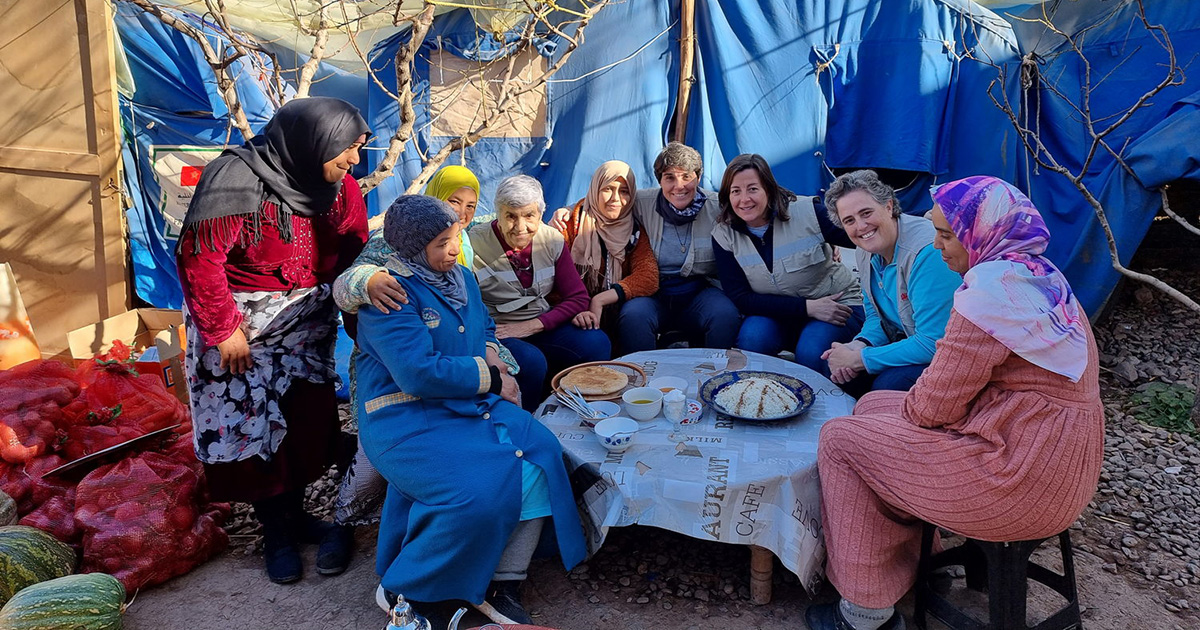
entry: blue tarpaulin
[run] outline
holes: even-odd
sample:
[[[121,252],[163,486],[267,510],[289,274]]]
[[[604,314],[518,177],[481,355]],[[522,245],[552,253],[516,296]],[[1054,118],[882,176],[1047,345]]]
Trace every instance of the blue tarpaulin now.
[[[1038,64],[1039,85],[1053,84],[1059,92],[1077,98],[1090,85],[1090,107],[1096,130],[1103,129],[1166,76],[1167,54],[1137,17],[1132,2],[1083,0],[1030,7],[1023,17],[1039,19],[1044,8],[1064,33],[1085,33],[1075,38],[1091,67],[1090,75],[1085,75],[1082,60],[1064,41],[1033,22],[1014,20],[1022,51]],[[1105,208],[1123,264],[1128,264],[1162,204],[1157,187],[1175,180],[1200,178],[1196,166],[1200,153],[1195,86],[1187,83],[1166,89],[1126,121],[1105,141],[1124,156],[1136,175],[1126,172],[1103,148],[1096,154],[1083,181]],[[1075,186],[1062,175],[1035,167],[1022,150],[1018,184],[1026,190],[1045,218],[1052,236],[1047,255],[1064,271],[1085,308],[1093,314],[1102,306],[1120,278],[1112,266],[1107,242],[1095,213]],[[1073,105],[1043,89],[1033,89],[1023,101],[1014,101],[1050,152],[1072,173],[1081,172],[1090,137]],[[1145,1],[1149,23],[1161,25],[1168,31],[1179,63],[1184,67],[1200,57],[1200,2]]]
[[[1038,25],[1007,19],[969,0],[778,0],[699,0],[696,5],[697,65],[686,138],[705,158],[704,186],[717,187],[726,161],[742,152],[757,152],[769,159],[781,184],[801,194],[817,194],[839,170],[873,166],[911,174],[912,184],[900,192],[905,211],[921,212],[929,208],[928,185],[968,175],[991,174],[1011,180],[1026,189],[1046,217],[1053,236],[1049,256],[1065,270],[1087,310],[1095,312],[1117,281],[1093,212],[1069,181],[1031,166],[1007,117],[990,101],[988,89],[1004,91],[1064,164],[1076,170],[1086,138],[1074,111],[1034,88],[1022,94],[1016,70],[1024,54],[1035,62],[1044,80],[1053,78],[1065,93],[1079,94],[1083,66]],[[653,185],[651,162],[670,134],[680,69],[678,1],[641,0],[610,5],[589,25],[586,40],[548,84],[540,136],[486,138],[448,161],[471,166],[483,181],[480,215],[490,212],[492,191],[502,177],[519,172],[534,175],[544,184],[549,210],[582,198],[594,167],[611,158],[630,163],[643,186]],[[171,233],[153,157],[172,147],[210,147],[242,140],[230,127],[211,72],[192,42],[127,4],[117,5],[116,23],[137,88],[122,104],[135,284],[139,297],[157,306],[179,306]],[[1093,162],[1085,181],[1105,205],[1125,261],[1132,255],[1160,204],[1154,187],[1180,178],[1196,178],[1200,145],[1178,141],[1194,137],[1199,124],[1195,92],[1186,85],[1163,93],[1115,134],[1109,144],[1124,151],[1136,178],[1103,155]],[[1162,52],[1132,15],[1129,1],[1083,0],[1004,10],[1057,11],[1054,19],[1068,34],[1088,30],[1082,46],[1092,63],[1092,106],[1098,117],[1120,110],[1161,77]],[[416,133],[392,176],[367,198],[376,214],[418,174],[421,155],[434,151],[449,139],[434,133],[430,111],[430,57],[435,52],[468,60],[507,55],[506,43],[479,29],[465,9],[439,15],[421,49],[415,79]],[[363,105],[375,136],[365,166],[373,166],[398,123],[396,103],[370,80],[340,74],[336,94]],[[1147,0],[1151,21],[1167,27],[1183,65],[1200,55],[1200,3]],[[254,71],[237,73],[239,93],[256,130],[274,110]],[[370,52],[380,80],[394,83],[393,55],[409,36],[405,30],[381,42]],[[539,51],[552,61],[565,52],[564,43],[546,33]],[[1009,83],[993,87],[995,63],[1010,69]],[[1117,18],[1094,27],[1111,10]]]

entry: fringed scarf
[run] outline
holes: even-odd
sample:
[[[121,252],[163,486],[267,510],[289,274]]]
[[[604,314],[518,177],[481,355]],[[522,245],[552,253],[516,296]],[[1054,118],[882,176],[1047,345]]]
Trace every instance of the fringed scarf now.
[[[352,145],[362,135],[370,131],[356,107],[340,99],[320,97],[292,100],[280,108],[259,134],[241,146],[227,149],[205,168],[184,219],[183,232],[196,229],[195,252],[214,248],[214,237],[222,231],[232,229],[232,224],[222,218],[248,215],[249,226],[241,232],[239,245],[248,246],[260,242],[263,223],[274,219],[283,242],[292,242],[292,214],[313,217],[329,212],[340,193],[341,181],[330,183],[325,180],[323,166]]]

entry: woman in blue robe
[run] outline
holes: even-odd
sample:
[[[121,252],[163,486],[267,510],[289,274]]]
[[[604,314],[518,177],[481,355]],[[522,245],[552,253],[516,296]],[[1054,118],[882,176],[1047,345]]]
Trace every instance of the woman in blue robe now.
[[[519,600],[519,587],[544,527],[554,534],[565,568],[570,569],[586,556],[582,529],[556,437],[519,406],[520,391],[497,354],[494,327],[473,275],[457,264],[460,225],[450,205],[431,197],[407,194],[398,198],[387,211],[383,235],[395,251],[385,265],[408,293],[409,307],[385,315],[371,306],[359,310],[358,342],[361,350],[357,373],[360,438],[369,460],[389,482],[379,535],[376,568],[381,577],[380,604],[388,608],[398,593],[440,629],[464,600],[498,623],[531,623]]]

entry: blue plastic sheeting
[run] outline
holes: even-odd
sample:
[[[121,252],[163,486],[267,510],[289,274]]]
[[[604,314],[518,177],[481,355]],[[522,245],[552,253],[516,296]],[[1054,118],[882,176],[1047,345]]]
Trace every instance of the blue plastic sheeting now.
[[[1117,280],[1093,212],[1073,186],[1058,174],[1037,171],[1029,162],[1007,117],[988,99],[988,89],[1004,91],[1068,169],[1078,170],[1087,138],[1073,109],[1036,90],[1022,96],[1016,72],[1022,53],[1036,53],[1041,75],[1056,78],[1064,93],[1079,94],[1082,66],[1058,40],[1033,24],[1006,20],[970,0],[700,0],[697,4],[697,65],[686,138],[705,158],[704,186],[717,187],[727,160],[744,151],[765,155],[782,184],[802,194],[815,194],[832,180],[832,169],[870,167],[912,172],[915,182],[899,192],[906,212],[929,209],[928,185],[972,174],[990,174],[1013,181],[1028,191],[1045,216],[1053,236],[1048,254],[1067,274],[1087,310],[1096,312]],[[491,197],[500,178],[515,173],[533,174],[545,185],[548,210],[582,198],[595,166],[611,158],[629,162],[644,187],[654,185],[651,166],[670,129],[679,74],[678,2],[638,0],[608,6],[588,27],[586,41],[547,86],[546,136],[527,138],[487,138],[448,160],[475,169],[484,186],[479,215],[491,213]],[[194,43],[129,5],[117,4],[116,20],[137,86],[133,100],[122,100],[128,187],[134,203],[128,214],[137,295],[158,307],[180,305],[172,248],[159,208],[161,193],[148,158],[151,145],[221,145],[228,137],[227,115],[208,67]],[[1085,181],[1105,205],[1125,261],[1134,253],[1160,204],[1153,187],[1181,178],[1197,178],[1198,145],[1178,140],[1198,137],[1195,88],[1187,85],[1162,93],[1111,137],[1110,145],[1123,148],[1137,179],[1101,154],[1092,164]],[[1081,44],[1092,63],[1093,84],[1105,79],[1091,96],[1097,118],[1121,110],[1162,76],[1163,55],[1132,15],[1128,0],[1078,0],[1031,7],[1026,15],[1053,9],[1055,22],[1068,33],[1089,32]],[[429,56],[435,47],[469,60],[503,57],[509,48],[477,28],[465,10],[439,15],[420,52],[415,81],[416,132],[395,171],[367,199],[376,214],[419,173],[421,155],[437,151],[449,138],[430,136]],[[337,95],[363,104],[375,136],[364,167],[374,166],[398,122],[396,103],[364,78],[357,93],[349,76],[314,87],[336,86]],[[1200,57],[1200,2],[1147,1],[1151,21],[1167,25],[1182,64]],[[253,79],[239,73],[239,92],[254,128],[264,124],[273,108]],[[393,55],[408,37],[406,31],[382,42],[371,52],[380,80],[394,82]],[[549,36],[539,50],[552,59],[564,53],[564,44]],[[988,61],[1013,69],[1008,85],[991,86],[997,72]],[[1114,10],[1118,19],[1102,22]]]
[[[495,187],[503,177],[518,173],[534,175],[543,185],[549,210],[573,203],[584,195],[594,169],[606,160],[619,159],[630,164],[641,184],[652,182],[651,164],[664,142],[678,79],[677,56],[678,18],[669,12],[677,2],[620,2],[604,9],[587,27],[586,40],[547,85],[546,137],[518,138],[486,138],[449,159],[448,164],[464,164],[475,172],[483,185],[478,216],[490,214]],[[430,135],[428,55],[437,47],[465,59],[501,58],[507,51],[502,43],[478,29],[465,9],[437,17],[421,49],[414,79],[415,132],[394,172],[368,198],[371,214],[378,214],[421,172],[420,154],[435,152],[450,139]],[[370,86],[369,124],[383,143],[393,134],[399,123],[397,103],[374,84]],[[372,52],[379,78],[394,91],[394,59],[397,49],[410,38],[407,31],[382,42]],[[553,61],[566,47],[551,37],[542,50]],[[372,168],[381,157],[377,151],[367,153]]]
[[[702,153],[706,166],[704,184],[717,188],[726,163],[740,152],[760,153],[768,160],[779,182],[800,194],[815,194],[833,179],[830,170],[869,167],[913,171],[917,182],[903,191],[902,203],[907,211],[920,212],[932,206],[926,188],[934,182],[985,172],[1011,178],[1015,167],[1011,127],[986,96],[986,87],[997,72],[966,54],[1003,63],[1017,59],[1016,43],[1008,23],[970,1],[892,2],[843,0],[758,3],[745,0],[712,0],[698,2],[699,85],[686,138]],[[987,142],[980,142],[979,129],[988,129]]]
[[[136,88],[132,98],[120,97],[120,114],[124,135],[123,156],[126,190],[132,202],[127,214],[135,290],[140,298],[157,307],[180,308],[182,300],[174,256],[175,241],[161,212],[162,190],[155,176],[151,157],[154,147],[175,146],[219,147],[228,141],[240,144],[241,134],[227,125],[228,109],[216,90],[215,79],[197,44],[152,16],[128,4],[117,3],[115,21]],[[256,129],[265,124],[274,109],[262,89],[243,72],[238,61],[229,69],[238,78],[238,93],[251,126]]]
[[[1154,188],[1178,179],[1200,179],[1197,167],[1200,144],[1182,141],[1200,137],[1195,86],[1189,83],[1163,91],[1107,138],[1109,145],[1123,151],[1136,177],[1121,168],[1113,157],[1101,149],[1089,167],[1084,182],[1100,201],[1113,231],[1122,264],[1128,264],[1161,206],[1161,196]],[[1136,17],[1132,4],[1092,0],[1045,6],[1058,9],[1051,18],[1066,33],[1087,33],[1077,40],[1091,65],[1091,112],[1099,130],[1165,77],[1167,56]],[[1064,271],[1085,308],[1093,314],[1102,307],[1120,276],[1112,267],[1107,241],[1094,211],[1074,185],[1057,173],[1036,169],[1022,152],[1021,182],[1047,221],[1052,237],[1047,255]],[[1031,92],[1027,98],[1030,126],[1039,129],[1041,140],[1060,163],[1073,173],[1080,173],[1090,138],[1073,106],[1043,90]],[[1064,94],[1080,95],[1086,79],[1080,58],[1067,48],[1064,41],[1031,24],[1018,22],[1015,28],[1023,51],[1038,55],[1040,75]],[[1166,26],[1180,64],[1188,64],[1200,54],[1200,2],[1146,1],[1149,22]],[[1033,7],[1026,17],[1041,17],[1042,7]]]

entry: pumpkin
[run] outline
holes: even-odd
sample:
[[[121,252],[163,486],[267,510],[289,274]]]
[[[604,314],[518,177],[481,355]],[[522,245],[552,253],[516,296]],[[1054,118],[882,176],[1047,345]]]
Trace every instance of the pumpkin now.
[[[71,574],[76,566],[76,554],[73,549],[50,535],[36,528],[18,525],[0,527],[0,604],[6,602],[14,595],[27,586]]]
[[[0,489],[0,526],[13,525],[17,523],[19,517],[16,503],[13,498]]]
[[[10,599],[0,610],[0,628],[7,630],[121,630],[124,610],[125,589],[117,579],[104,573],[70,575],[35,584],[22,590]]]

